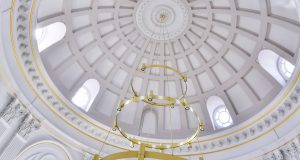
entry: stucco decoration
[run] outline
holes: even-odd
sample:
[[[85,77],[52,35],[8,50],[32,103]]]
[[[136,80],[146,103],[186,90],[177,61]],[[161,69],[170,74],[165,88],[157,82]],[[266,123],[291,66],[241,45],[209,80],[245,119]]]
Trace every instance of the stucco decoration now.
[[[21,152],[16,159],[17,160],[70,160],[72,159],[70,155],[66,149],[60,144],[56,142],[48,141],[42,141],[37,143],[36,143],[28,147]]]
[[[19,118],[20,118],[24,117],[27,113],[27,111],[23,108],[25,107],[22,107],[19,101],[15,98],[11,100],[11,101],[1,113],[0,111],[0,117],[2,118],[9,123],[11,123],[14,119]]]

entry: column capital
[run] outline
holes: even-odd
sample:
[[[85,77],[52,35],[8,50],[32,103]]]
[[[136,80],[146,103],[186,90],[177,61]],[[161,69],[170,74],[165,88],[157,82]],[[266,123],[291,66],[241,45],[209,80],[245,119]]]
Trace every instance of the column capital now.
[[[18,133],[19,135],[26,139],[26,138],[30,136],[29,135],[35,131],[40,129],[41,125],[36,119],[29,114],[27,114],[21,124],[19,128]]]
[[[11,101],[5,108],[1,113],[0,111],[0,118],[2,118],[8,123],[12,123],[12,121],[16,119],[20,119],[24,117],[28,112],[19,101],[17,98],[13,98]]]

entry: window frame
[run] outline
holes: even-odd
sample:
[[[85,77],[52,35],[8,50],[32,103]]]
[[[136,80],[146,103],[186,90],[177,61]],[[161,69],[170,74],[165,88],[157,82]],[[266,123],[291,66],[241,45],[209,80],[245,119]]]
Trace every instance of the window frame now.
[[[216,128],[218,129],[230,127],[232,124],[233,126],[233,120],[227,107],[225,106],[227,105],[221,105],[219,106],[214,109],[212,117],[213,117],[213,123],[214,123]],[[217,111],[221,110],[224,109],[225,109],[225,113],[226,111],[229,117],[228,121],[224,123],[222,122],[221,122],[220,118],[218,119],[217,120],[216,114],[220,113],[219,114],[221,115],[222,114]],[[219,124],[222,123],[223,123],[224,124]],[[219,121],[220,123],[217,122]],[[226,124],[229,123],[228,125]],[[222,112],[224,112],[223,110]]]

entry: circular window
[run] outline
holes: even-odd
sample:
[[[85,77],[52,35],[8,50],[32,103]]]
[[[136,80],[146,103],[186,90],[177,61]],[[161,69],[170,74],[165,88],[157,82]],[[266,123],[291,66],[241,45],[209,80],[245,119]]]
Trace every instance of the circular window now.
[[[291,77],[293,72],[294,72],[295,66],[288,61],[282,58],[279,58],[278,61],[278,68],[280,73],[285,80],[287,80]]]
[[[220,107],[216,108],[213,115],[216,127],[218,128],[222,128],[227,127],[233,124],[233,122],[229,112],[227,108],[225,107],[227,106],[218,106]]]

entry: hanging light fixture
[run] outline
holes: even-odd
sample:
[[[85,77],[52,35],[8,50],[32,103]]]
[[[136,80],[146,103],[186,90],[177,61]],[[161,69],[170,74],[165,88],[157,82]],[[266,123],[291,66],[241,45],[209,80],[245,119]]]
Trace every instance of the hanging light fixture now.
[[[134,94],[131,99],[125,100],[121,100],[117,109],[117,111],[115,117],[114,128],[115,128],[119,131],[122,136],[128,140],[133,144],[138,144],[136,145],[145,144],[145,147],[149,148],[153,148],[163,150],[172,148],[176,148],[184,145],[189,144],[201,133],[199,132],[204,130],[204,126],[196,112],[190,107],[188,102],[186,99],[186,91],[184,91],[182,96],[179,99],[168,96],[164,96],[156,95],[151,90],[147,95],[143,96],[140,96],[134,88],[133,85],[133,80],[131,86],[133,87],[131,87]],[[192,136],[190,137],[185,138],[185,140],[181,142],[168,144],[164,144],[148,143],[136,139],[131,137],[119,126],[118,117],[123,108],[127,106],[132,103],[140,103],[138,102],[143,102],[150,105],[152,107],[158,107],[179,106],[185,108],[185,110],[190,111],[197,121],[198,125],[196,130]],[[144,71],[149,68],[164,68],[168,69],[173,70],[181,76],[185,81],[186,77],[186,76],[182,74],[178,71],[175,69],[168,66],[158,65],[147,65],[143,64],[140,70]]]
[[[171,71],[177,74],[178,78],[183,81],[184,87],[181,96],[177,98],[175,97],[158,95],[158,94],[151,90],[145,95],[141,95],[134,87],[134,78],[132,78],[131,83],[131,89],[133,93],[132,97],[128,99],[121,100],[117,108],[115,116],[115,120],[113,126],[112,131],[118,131],[122,136],[128,140],[134,149],[134,145],[140,145],[140,151],[131,151],[122,153],[118,153],[114,155],[109,156],[106,158],[102,158],[103,160],[110,159],[109,157],[117,156],[122,157],[122,156],[127,157],[134,155],[139,156],[135,158],[143,159],[146,158],[151,158],[152,152],[145,151],[145,148],[152,148],[161,150],[162,152],[167,149],[172,149],[172,155],[167,155],[163,153],[154,153],[154,155],[161,154],[165,157],[170,157],[175,160],[184,160],[181,157],[173,155],[173,149],[184,145],[188,145],[192,147],[193,140],[200,135],[200,131],[204,131],[204,123],[200,119],[200,118],[191,106],[186,98],[188,87],[187,83],[188,81],[187,75],[180,72],[176,69],[171,67],[164,64],[160,64],[152,65],[142,64],[140,68],[135,72],[134,77],[139,73],[142,72],[145,74],[146,69],[161,69]],[[129,104],[134,103],[139,103],[141,102],[147,104],[152,107],[168,107],[171,109],[178,107],[184,108],[185,111],[192,113],[197,122],[197,128],[194,133],[190,136],[185,138],[183,141],[174,143],[173,138],[173,131],[171,134],[172,142],[165,144],[161,144],[154,142],[146,142],[133,137],[128,135],[119,125],[119,116],[122,111],[124,107],[130,107]],[[159,18],[160,23],[162,28],[164,25],[168,20],[168,16],[165,12],[161,12]],[[102,151],[104,146],[104,142],[101,148],[99,154],[94,155],[93,160],[101,160],[100,154]],[[163,27],[163,39],[165,45],[165,33]],[[110,134],[110,130],[105,140],[105,142]],[[170,123],[172,119],[171,112],[170,113]],[[202,155],[198,160],[203,160]],[[149,157],[146,157],[146,152]],[[136,153],[138,154],[133,154],[133,152]],[[164,158],[169,159],[171,158]]]

